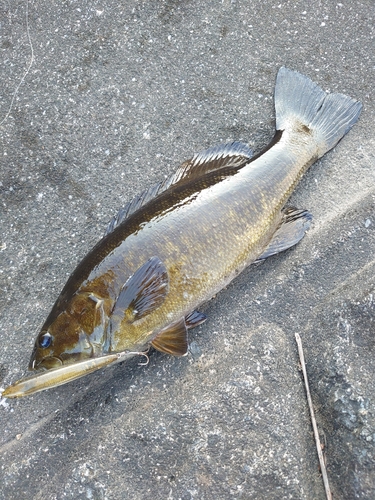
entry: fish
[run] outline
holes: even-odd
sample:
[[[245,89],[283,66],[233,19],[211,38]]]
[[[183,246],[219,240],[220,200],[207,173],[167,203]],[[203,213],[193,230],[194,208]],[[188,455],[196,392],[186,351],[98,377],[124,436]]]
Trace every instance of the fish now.
[[[342,94],[325,92],[309,78],[291,69],[281,67],[277,73],[274,98],[276,121],[274,138],[264,150],[255,155],[248,145],[237,141],[208,148],[186,161],[167,179],[145,190],[122,208],[112,219],[104,236],[76,267],[55,303],[36,339],[29,366],[34,375],[20,380],[4,390],[2,396],[8,398],[20,397],[63,384],[136,354],[144,354],[150,346],[169,355],[182,356],[188,354],[188,330],[204,322],[207,317],[198,310],[253,262],[258,262],[293,246],[301,240],[310,225],[312,217],[308,211],[287,205],[287,200],[308,168],[339,142],[358,120],[362,106],[360,102]]]

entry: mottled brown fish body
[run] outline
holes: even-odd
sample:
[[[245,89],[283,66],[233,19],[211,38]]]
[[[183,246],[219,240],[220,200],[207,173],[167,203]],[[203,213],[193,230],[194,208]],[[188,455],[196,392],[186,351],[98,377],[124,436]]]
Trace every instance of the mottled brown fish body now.
[[[229,177],[214,185],[196,192],[178,201],[172,210],[168,208],[145,224],[121,242],[94,272],[90,274],[83,288],[94,289],[97,279],[103,287],[103,276],[108,276],[108,267],[117,266],[116,279],[111,284],[114,299],[118,294],[123,283],[145,262],[155,255],[165,264],[169,278],[169,293],[161,307],[143,319],[141,324],[127,325],[126,331],[120,331],[110,347],[114,351],[139,348],[150,340],[149,332],[153,332],[150,338],[167,323],[172,323],[195,309],[224,287],[240,272],[260,255],[271,239],[281,219],[280,211],[298,179],[312,157],[301,164],[297,158],[288,158],[282,168],[276,168],[266,159],[260,158]],[[155,200],[147,206],[151,212],[162,200]],[[278,161],[273,150],[265,154],[269,159]],[[164,193],[161,197],[168,197],[170,193]]]
[[[195,310],[229,283],[233,278],[252,262],[283,250],[297,243],[303,236],[311,218],[307,212],[293,208],[283,209],[287,200],[307,168],[340,140],[357,120],[361,109],[360,103],[340,94],[326,94],[309,79],[283,67],[278,74],[275,92],[276,122],[276,135],[270,146],[261,154],[254,157],[248,147],[241,143],[232,143],[204,151],[183,164],[174,175],[162,184],[152,187],[125,207],[111,223],[108,233],[79,265],[68,281],[37,338],[30,364],[31,369],[52,369],[113,353],[139,350],[151,343],[159,350],[180,356],[187,351],[186,329],[201,323],[205,317]],[[27,386],[28,394],[46,388],[47,382],[33,378],[34,391]]]

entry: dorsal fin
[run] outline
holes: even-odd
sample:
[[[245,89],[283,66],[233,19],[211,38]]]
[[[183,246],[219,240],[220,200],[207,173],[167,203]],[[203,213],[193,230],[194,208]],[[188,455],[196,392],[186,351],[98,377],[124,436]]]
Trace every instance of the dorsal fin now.
[[[179,184],[182,182],[188,182],[210,172],[226,167],[236,167],[240,168],[246,164],[253,157],[253,152],[248,145],[240,142],[234,142],[226,144],[214,146],[197,154],[191,159],[183,163],[177,170],[173,177],[171,184]]]
[[[166,178],[165,180],[154,185],[144,191],[139,195],[135,196],[133,200],[127,203],[112,219],[108,225],[105,234],[106,235],[110,233],[120,224],[132,214],[151,200],[172,186],[184,184],[200,177],[210,172],[226,167],[242,168],[250,160],[253,155],[253,151],[245,143],[239,142],[233,142],[227,144],[215,146],[205,150],[195,155],[180,166],[175,173]]]

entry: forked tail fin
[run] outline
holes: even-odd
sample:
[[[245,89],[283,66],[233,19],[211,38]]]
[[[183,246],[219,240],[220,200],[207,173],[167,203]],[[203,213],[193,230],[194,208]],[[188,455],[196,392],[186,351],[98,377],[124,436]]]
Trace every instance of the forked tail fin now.
[[[295,71],[283,67],[278,71],[275,90],[276,130],[285,130],[295,128],[296,124],[305,126],[307,131],[313,135],[318,145],[318,157],[322,156],[337,144],[340,139],[348,132],[358,119],[362,108],[362,104],[343,94],[327,94],[316,84],[307,77]]]

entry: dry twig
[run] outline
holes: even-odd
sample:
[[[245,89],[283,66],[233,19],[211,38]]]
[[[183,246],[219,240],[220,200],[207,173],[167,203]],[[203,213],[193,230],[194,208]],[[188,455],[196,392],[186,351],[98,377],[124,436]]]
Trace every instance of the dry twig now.
[[[332,494],[330,488],[326,469],[324,459],[322,452],[320,440],[313,407],[310,392],[306,369],[304,356],[301,339],[298,333],[296,333],[295,336],[298,348],[299,356],[301,364],[304,380],[312,424],[320,466],[322,474],[325,489],[327,500],[332,500]]]

